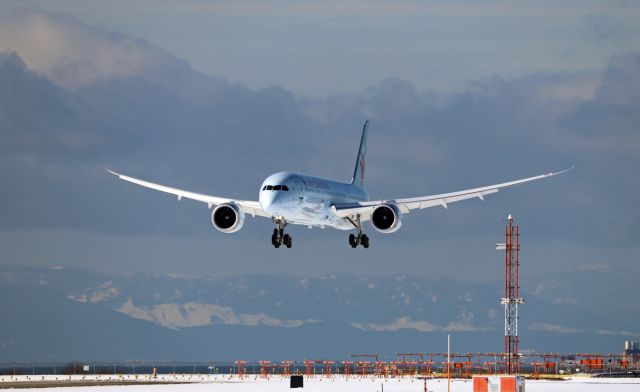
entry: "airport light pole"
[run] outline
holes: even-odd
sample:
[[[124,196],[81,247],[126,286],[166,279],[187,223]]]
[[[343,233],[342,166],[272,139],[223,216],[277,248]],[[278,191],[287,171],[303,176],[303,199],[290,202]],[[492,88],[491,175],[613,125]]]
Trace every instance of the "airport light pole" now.
[[[450,386],[451,382],[450,375],[450,336],[448,333],[447,338],[447,374],[448,386],[448,392],[450,392]]]

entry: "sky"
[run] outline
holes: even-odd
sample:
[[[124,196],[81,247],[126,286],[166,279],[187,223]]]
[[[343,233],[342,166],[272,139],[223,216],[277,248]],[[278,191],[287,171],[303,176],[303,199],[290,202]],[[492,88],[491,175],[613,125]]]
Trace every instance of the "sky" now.
[[[400,272],[481,281],[501,279],[503,257],[495,251],[495,242],[501,242],[505,217],[511,212],[521,226],[523,273],[532,275],[604,265],[639,274],[638,152],[640,148],[640,6],[635,2],[449,2],[165,1],[156,2],[10,1],[0,3],[0,204],[0,263],[16,265],[67,265],[112,272],[168,272],[198,275],[222,275],[255,272],[318,275],[334,272],[381,275]],[[120,182],[104,171],[105,166],[127,174],[199,192],[255,200],[262,180],[275,171],[292,170],[346,181],[351,174],[363,121],[371,119],[366,187],[372,198],[410,197],[476,187],[575,166],[571,173],[476,200],[414,212],[405,216],[400,232],[383,236],[367,226],[372,248],[351,250],[345,232],[291,227],[295,245],[292,250],[274,250],[269,241],[272,225],[268,220],[247,218],[243,230],[230,236],[214,231],[206,207]]]
[[[75,16],[90,24],[141,38],[186,61],[197,70],[209,75],[221,76],[254,88],[281,86],[297,95],[312,96],[355,92],[388,78],[408,80],[420,90],[458,91],[477,79],[493,75],[509,78],[520,77],[542,71],[591,71],[601,69],[612,54],[637,49],[639,31],[637,2],[588,0],[523,2],[507,1],[349,1],[332,0],[319,2],[306,0],[262,1],[209,1],[197,0],[175,1],[99,1],[53,0],[26,2],[46,9]],[[5,13],[23,5],[25,1],[5,0],[0,6],[0,12]]]

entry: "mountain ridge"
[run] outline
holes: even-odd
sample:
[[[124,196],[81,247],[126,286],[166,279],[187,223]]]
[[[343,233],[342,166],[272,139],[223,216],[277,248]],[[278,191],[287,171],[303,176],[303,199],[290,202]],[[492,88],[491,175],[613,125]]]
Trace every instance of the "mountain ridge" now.
[[[125,358],[181,359],[206,358],[209,351],[200,344],[205,341],[226,359],[255,355],[260,357],[318,355],[338,357],[371,347],[390,354],[401,349],[428,351],[450,333],[468,351],[499,351],[502,343],[502,308],[499,304],[501,286],[485,283],[463,282],[445,278],[424,279],[405,274],[382,277],[355,276],[348,274],[330,274],[320,277],[255,274],[226,277],[188,277],[171,274],[151,274],[103,273],[59,266],[44,268],[5,266],[0,273],[2,296],[13,305],[4,310],[8,317],[0,328],[3,360],[63,358],[75,357],[120,359]],[[625,340],[637,337],[638,315],[629,311],[617,317],[605,316],[601,310],[611,306],[609,297],[601,296],[585,303],[580,295],[575,295],[579,302],[552,301],[561,286],[563,295],[572,291],[570,285],[558,286],[566,277],[560,275],[553,280],[543,277],[527,279],[526,302],[521,311],[521,348],[542,351],[615,351]],[[573,280],[574,292],[580,294],[582,283],[593,279],[593,273],[603,275],[603,271],[590,271]],[[601,276],[604,282],[621,277],[614,270],[609,278]],[[616,290],[633,289],[631,284],[620,284]],[[550,293],[542,286],[540,281],[553,289]],[[101,336],[98,342],[90,336]],[[288,344],[295,336],[296,344]],[[60,344],[60,338],[69,345]]]

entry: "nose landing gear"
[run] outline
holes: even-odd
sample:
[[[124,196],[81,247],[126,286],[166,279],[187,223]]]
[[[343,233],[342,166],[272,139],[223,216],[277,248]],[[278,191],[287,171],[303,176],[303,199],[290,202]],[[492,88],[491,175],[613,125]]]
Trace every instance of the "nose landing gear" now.
[[[284,228],[286,225],[286,221],[279,219],[274,219],[274,221],[278,227],[274,229],[271,239],[272,244],[275,248],[279,248],[282,244],[288,248],[292,248],[292,237],[288,234],[284,234]]]

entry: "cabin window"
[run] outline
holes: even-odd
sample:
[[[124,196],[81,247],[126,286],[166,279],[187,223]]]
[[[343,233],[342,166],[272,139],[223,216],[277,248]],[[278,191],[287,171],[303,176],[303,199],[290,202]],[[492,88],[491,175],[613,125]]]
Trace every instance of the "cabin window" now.
[[[266,188],[268,190],[273,190],[273,186],[271,185],[267,185]]]
[[[289,189],[286,185],[282,185],[282,190],[285,191],[289,191]]]
[[[275,185],[274,187],[273,185],[273,190],[276,191],[282,190],[281,189],[281,185]]]

